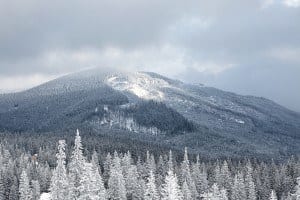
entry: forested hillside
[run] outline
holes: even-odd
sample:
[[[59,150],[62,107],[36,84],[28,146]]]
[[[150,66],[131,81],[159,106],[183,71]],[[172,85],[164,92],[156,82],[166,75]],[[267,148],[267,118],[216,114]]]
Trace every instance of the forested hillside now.
[[[47,134],[51,132],[64,133],[79,127],[85,130],[84,134],[92,132],[96,134],[105,132],[108,137],[126,137],[126,142],[133,141],[140,143],[150,142],[154,145],[162,146],[183,151],[186,146],[194,153],[213,158],[220,157],[249,157],[283,159],[300,154],[300,114],[287,109],[267,99],[253,96],[244,96],[201,85],[190,84],[168,78],[155,73],[139,72],[128,72],[113,70],[100,70],[94,69],[71,74],[61,77],[25,91],[8,94],[0,94],[0,131],[5,132],[18,133]]]
[[[298,200],[300,195],[300,162],[298,158],[293,157],[284,162],[276,162],[272,161],[264,162],[257,159],[244,159],[236,160],[232,159],[208,160],[193,154],[188,154],[187,147],[183,154],[165,149],[148,149],[143,148],[129,151],[125,148],[114,151],[107,151],[103,145],[91,147],[88,143],[83,146],[78,130],[74,142],[70,137],[53,142],[53,138],[59,139],[59,135],[44,141],[41,136],[36,135],[36,140],[26,140],[24,136],[16,134],[12,137],[7,136],[6,133],[1,134],[0,169],[0,199],[25,200],[31,199],[36,200],[46,196],[53,200],[84,199],[101,199],[124,200],[128,199],[163,200],[190,200],[194,199],[219,200],[253,200],[258,199],[267,200],[271,199]]]

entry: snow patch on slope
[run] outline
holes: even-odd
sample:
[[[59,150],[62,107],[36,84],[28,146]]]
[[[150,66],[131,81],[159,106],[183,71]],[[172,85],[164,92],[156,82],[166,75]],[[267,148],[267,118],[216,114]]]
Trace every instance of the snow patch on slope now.
[[[136,72],[138,73],[119,74],[115,74],[105,78],[105,83],[117,90],[129,92],[143,99],[161,101],[165,102],[167,105],[184,114],[184,116],[190,119],[198,115],[199,112],[205,112],[212,116],[218,115],[222,117],[222,121],[226,121],[229,123],[233,122],[242,125],[246,123],[246,122],[238,118],[232,113],[225,112],[218,114],[220,112],[217,108],[232,110],[235,113],[247,114],[249,107],[244,107],[234,102],[229,98],[223,97],[221,92],[219,95],[216,91],[207,89],[204,85],[200,86],[196,85],[197,90],[190,90],[186,88],[186,85],[182,84],[178,85],[170,83],[160,76],[152,76],[146,73]],[[212,123],[216,121],[210,120]],[[218,124],[221,121],[217,120]],[[167,88],[171,90],[164,90]],[[201,117],[200,121],[204,119]]]
[[[110,110],[106,107],[107,109],[104,108],[105,112],[104,117],[101,119],[95,119],[89,122],[96,127],[101,126],[105,126],[110,128],[115,128],[122,129],[137,133],[145,133],[153,135],[160,135],[165,134],[164,132],[153,126],[154,127],[146,127],[138,124],[133,118],[133,117],[123,115],[122,112],[118,112]],[[125,108],[131,105],[129,104],[125,104],[119,107],[121,108]]]
[[[40,197],[40,200],[50,200],[51,198],[50,193],[42,193]]]
[[[244,121],[239,119],[235,119],[235,122],[242,124],[246,123]]]
[[[167,87],[171,87],[171,86],[167,81],[157,78],[151,77],[150,75],[143,73],[138,72],[136,73],[123,75],[114,75],[106,78],[105,83],[117,90],[130,92],[143,99],[150,100],[164,100],[165,96],[161,89]]]

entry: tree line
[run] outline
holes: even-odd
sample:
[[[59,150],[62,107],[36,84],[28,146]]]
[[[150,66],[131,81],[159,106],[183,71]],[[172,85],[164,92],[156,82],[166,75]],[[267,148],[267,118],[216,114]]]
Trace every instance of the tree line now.
[[[119,200],[133,199],[158,200],[191,200],[195,199],[214,200],[267,200],[271,199],[296,200],[300,199],[300,163],[298,159],[293,157],[284,163],[268,162],[262,162],[255,160],[242,160],[238,161],[229,159],[204,161],[198,156],[194,157],[189,155],[186,148],[182,160],[176,159],[172,151],[167,154],[155,155],[147,151],[145,156],[132,156],[131,152],[120,152],[116,151],[106,154],[104,159],[103,153],[96,151],[85,153],[78,130],[71,148],[67,148],[67,140],[59,140],[56,150],[55,164],[49,165],[50,158],[54,156],[52,152],[40,149],[37,154],[31,154],[26,152],[24,147],[4,142],[1,144],[0,159],[0,199],[7,200],[39,200],[41,193],[48,193],[52,200],[67,200],[71,199],[86,200],[106,199]]]

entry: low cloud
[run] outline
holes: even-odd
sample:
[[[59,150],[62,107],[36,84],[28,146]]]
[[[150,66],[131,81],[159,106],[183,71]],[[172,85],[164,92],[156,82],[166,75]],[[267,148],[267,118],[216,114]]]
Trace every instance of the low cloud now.
[[[22,1],[13,0],[9,1],[0,0],[0,90],[7,90],[27,88],[63,74],[94,67],[102,67],[125,68],[131,70],[153,71],[169,76],[191,81],[195,81],[227,90],[246,94],[261,95],[279,102],[289,107],[300,111],[300,96],[294,92],[294,85],[300,85],[300,80],[295,74],[299,72],[300,27],[296,22],[300,20],[300,0],[256,0],[250,1],[230,0],[218,1],[193,0],[186,2],[176,0],[154,1],[139,0],[117,1],[119,0],[103,1],[92,0],[88,2],[81,0],[52,1],[47,3],[36,0]],[[19,85],[17,79],[26,84]]]
[[[300,7],[300,0],[285,0],[283,1],[285,5],[291,7],[296,7],[294,8]]]
[[[296,48],[282,47],[283,48],[278,48],[272,49],[269,53],[269,54],[273,60],[274,59],[282,61],[288,64],[293,63],[299,66],[300,66],[300,48]]]
[[[5,86],[5,88],[1,88],[0,91],[1,92],[3,93],[16,92],[24,90],[24,88],[30,88],[30,87],[38,85],[50,80],[51,80],[58,77],[56,76],[49,76],[41,74],[32,74],[28,75],[24,75],[8,76],[0,76],[0,84],[1,86]]]

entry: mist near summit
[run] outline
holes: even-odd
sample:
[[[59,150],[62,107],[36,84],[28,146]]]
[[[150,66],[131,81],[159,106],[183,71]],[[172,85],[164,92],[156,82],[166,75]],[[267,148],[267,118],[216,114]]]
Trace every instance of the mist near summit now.
[[[117,68],[135,71],[152,71],[170,77],[193,83],[199,83],[246,95],[262,96],[273,100],[293,110],[300,111],[300,93],[296,92],[300,84],[299,76],[300,72],[300,28],[296,22],[300,20],[300,0],[258,0],[243,2],[236,0],[214,1],[192,0],[187,2],[166,0],[162,2],[158,0],[150,1],[141,1],[133,0],[122,2],[116,0],[110,1],[90,1],[88,7],[83,0],[73,1],[53,1],[46,4],[33,0],[22,2],[1,0],[0,8],[0,92],[9,92],[23,90],[66,74],[93,67],[106,68]]]

